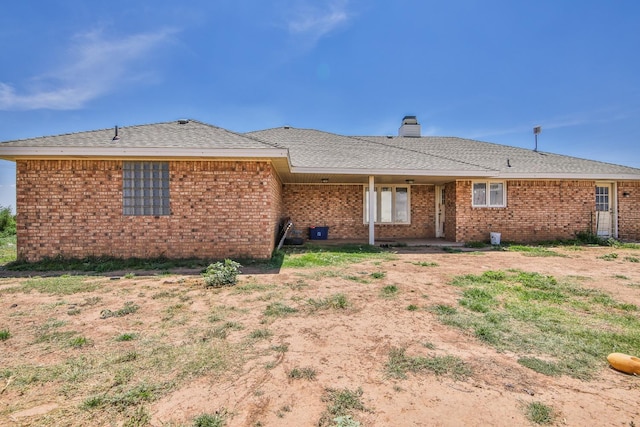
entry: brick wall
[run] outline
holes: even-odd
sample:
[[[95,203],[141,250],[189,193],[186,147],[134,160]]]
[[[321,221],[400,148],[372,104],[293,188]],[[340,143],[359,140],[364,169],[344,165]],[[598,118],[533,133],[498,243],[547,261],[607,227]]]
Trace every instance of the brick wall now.
[[[269,258],[274,245],[274,232],[282,207],[276,202],[281,186],[269,162],[212,161],[170,162],[170,216],[122,216],[122,161],[30,160],[17,163],[18,258],[30,261],[57,256],[82,258],[91,255],[105,255],[119,257],[150,257],[165,256],[171,258],[199,257],[206,258],[240,257]]]
[[[595,191],[595,181],[529,180],[508,180],[507,185],[507,208],[473,208],[471,195],[472,189],[472,181],[457,181],[456,186],[456,241],[487,241],[491,231],[500,232],[503,241],[529,242],[558,239],[569,239],[575,237],[576,232],[589,230],[591,223],[591,215],[594,209]]]
[[[640,241],[640,182],[623,182],[617,182],[618,212],[618,219],[619,239],[626,240]],[[623,195],[627,192],[627,196]]]
[[[304,238],[308,237],[308,228],[314,226],[329,226],[329,239],[368,239],[368,225],[363,223],[364,194],[362,185],[307,185],[289,184],[284,186],[283,195],[283,207],[284,215],[290,217],[294,225],[294,229],[302,231]],[[435,231],[435,211],[434,186],[413,185],[411,189],[411,225],[375,225],[376,239],[395,238],[427,238],[434,237]]]

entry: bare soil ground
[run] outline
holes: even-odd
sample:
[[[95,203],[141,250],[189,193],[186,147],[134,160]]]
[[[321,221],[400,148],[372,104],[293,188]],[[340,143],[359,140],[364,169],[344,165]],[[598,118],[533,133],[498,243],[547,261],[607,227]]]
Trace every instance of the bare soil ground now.
[[[362,389],[361,399],[366,409],[353,415],[363,426],[445,426],[476,425],[509,426],[532,425],[525,415],[526,404],[536,401],[554,408],[554,424],[576,426],[598,425],[623,426],[640,425],[640,378],[610,370],[605,361],[593,380],[545,376],[517,364],[518,354],[498,351],[465,332],[442,324],[429,308],[439,304],[457,306],[461,290],[449,284],[454,276],[515,268],[561,278],[582,277],[583,286],[604,290],[618,301],[640,305],[640,263],[624,261],[624,257],[639,257],[637,250],[590,247],[579,250],[553,249],[567,257],[528,257],[516,252],[488,251],[446,254],[442,250],[402,248],[393,260],[372,260],[340,267],[284,269],[275,274],[242,274],[236,288],[205,289],[198,274],[122,277],[116,280],[102,276],[86,279],[97,283],[95,290],[64,295],[14,290],[29,278],[0,278],[0,328],[10,331],[11,337],[0,342],[0,426],[61,425],[114,425],[191,426],[199,414],[225,413],[227,426],[315,426],[327,410],[326,389]],[[474,373],[463,380],[422,371],[397,380],[384,372],[391,348],[406,348],[407,355],[452,355],[460,358]],[[346,309],[313,309],[308,302],[340,293],[345,295],[349,305]],[[147,383],[152,391],[129,406],[123,392]],[[103,318],[105,311],[121,309],[129,301],[139,308],[131,314]],[[291,313],[265,314],[275,303],[298,310]],[[395,284],[399,293],[393,298],[381,298],[382,287]],[[290,374],[296,368],[315,373],[312,379],[296,378]],[[92,396],[110,400],[112,405],[87,403]],[[130,342],[115,340],[125,332],[135,336]],[[618,258],[608,261],[599,257],[616,251]],[[86,339],[69,345],[74,336]],[[419,263],[438,263],[429,268]]]

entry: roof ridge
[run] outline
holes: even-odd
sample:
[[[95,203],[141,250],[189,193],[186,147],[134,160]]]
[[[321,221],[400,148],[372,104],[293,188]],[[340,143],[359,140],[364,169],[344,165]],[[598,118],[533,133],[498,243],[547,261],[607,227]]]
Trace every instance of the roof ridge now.
[[[89,130],[81,130],[73,132],[66,132],[57,134],[22,138],[0,142],[1,143],[8,143],[43,140],[47,139],[81,135],[84,134],[93,134],[103,132],[114,131],[117,126],[118,131],[125,131],[133,129],[140,129],[154,126],[169,125],[179,123],[183,120],[187,124],[192,122],[202,126],[208,127],[214,129],[233,135],[253,141],[271,148],[285,149],[286,148],[276,143],[272,143],[258,138],[254,136],[247,135],[195,119],[187,118],[157,122],[137,124],[121,126],[117,125],[105,128]]]
[[[169,121],[153,123],[149,123],[130,125],[121,126],[116,124],[112,127],[98,129],[88,130],[81,130],[73,132],[66,132],[57,134],[32,137],[21,138],[12,140],[4,141],[4,143],[9,142],[18,142],[22,141],[44,139],[60,137],[83,134],[102,132],[112,130],[116,127],[120,130],[131,128],[136,128],[156,125],[167,124],[177,121],[178,120]],[[193,119],[185,119],[187,120],[205,124]]]
[[[267,141],[262,140],[252,136],[246,135],[246,133],[242,133],[223,128],[219,126],[204,122],[194,119],[186,119],[184,120],[192,121],[196,122],[202,125],[218,129],[231,134],[245,138],[247,138],[262,144],[267,145],[270,147],[282,149],[287,148],[282,146],[281,146],[276,143],[271,143]]]

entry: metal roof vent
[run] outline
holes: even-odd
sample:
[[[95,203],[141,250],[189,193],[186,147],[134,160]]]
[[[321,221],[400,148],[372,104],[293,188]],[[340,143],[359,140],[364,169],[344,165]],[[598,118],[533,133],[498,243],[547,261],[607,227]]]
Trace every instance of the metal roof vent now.
[[[116,124],[115,129],[115,134],[113,138],[112,137],[112,141],[115,141],[113,142],[120,140],[120,136],[118,134],[118,127]]]
[[[405,116],[402,121],[402,125],[399,129],[399,133],[398,133],[400,137],[421,137],[421,126],[418,122],[416,116]]]
[[[188,124],[190,120],[188,119],[179,119],[178,122],[178,124],[185,125],[183,124]]]

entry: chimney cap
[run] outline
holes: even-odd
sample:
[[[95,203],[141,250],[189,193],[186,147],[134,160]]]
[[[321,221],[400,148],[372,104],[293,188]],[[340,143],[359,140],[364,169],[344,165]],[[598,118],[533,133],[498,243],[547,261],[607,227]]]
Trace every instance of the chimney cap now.
[[[417,116],[413,115],[413,116],[406,115],[408,116],[404,116],[403,121],[402,119],[402,124],[412,124],[416,125],[419,124],[417,120]]]

